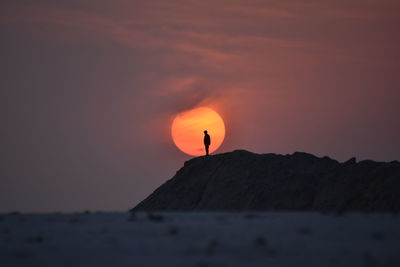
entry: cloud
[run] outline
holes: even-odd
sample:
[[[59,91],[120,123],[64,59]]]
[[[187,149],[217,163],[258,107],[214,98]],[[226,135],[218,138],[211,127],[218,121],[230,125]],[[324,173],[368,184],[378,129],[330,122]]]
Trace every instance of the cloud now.
[[[397,64],[394,55],[398,40],[385,33],[386,23],[376,23],[377,18],[384,19],[387,14],[394,20],[392,9],[398,6],[394,1],[385,1],[378,5],[372,1],[360,2],[355,0],[354,5],[344,5],[331,1],[326,2],[270,1],[267,6],[264,1],[175,1],[117,2],[112,5],[106,2],[101,2],[93,9],[77,2],[66,3],[59,5],[50,2],[38,4],[11,3],[1,4],[0,23],[10,25],[19,25],[23,28],[40,34],[46,38],[77,42],[96,42],[95,36],[100,36],[143,56],[141,78],[146,83],[148,94],[168,101],[167,107],[173,112],[189,108],[197,105],[240,100],[240,94],[256,94],[254,102],[261,106],[264,100],[259,94],[269,97],[278,91],[287,92],[293,91],[307,80],[319,79],[312,74],[322,69],[349,64],[356,66],[385,68]],[[65,28],[70,28],[69,34],[65,34]]]
[[[277,88],[293,86],[290,79],[315,71],[322,64],[336,64],[341,61],[350,61],[365,60],[374,55],[369,52],[378,47],[381,52],[390,45],[389,41],[382,44],[372,44],[369,40],[378,38],[368,29],[355,31],[339,19],[348,18],[360,19],[383,15],[374,11],[372,2],[366,2],[360,9],[348,8],[333,2],[323,3],[300,3],[296,1],[282,3],[273,1],[267,8],[263,1],[234,1],[230,2],[222,1],[186,2],[176,1],[150,1],[142,4],[116,2],[124,8],[115,9],[105,2],[100,3],[96,10],[86,8],[82,5],[66,5],[58,7],[50,3],[34,4],[1,4],[0,23],[5,24],[16,24],[49,38],[78,42],[91,42],[94,36],[98,35],[145,55],[147,67],[143,69],[154,95],[174,96],[178,102],[191,103],[200,103],[210,97],[218,97],[231,88],[251,88],[251,90],[277,90]],[[369,60],[382,61],[382,65],[391,64],[389,57],[378,56]],[[70,34],[65,34],[64,26],[71,28]],[[359,40],[351,38],[355,33]],[[333,27],[339,32],[329,31]],[[389,7],[395,3],[389,2]],[[369,41],[361,44],[362,40]]]

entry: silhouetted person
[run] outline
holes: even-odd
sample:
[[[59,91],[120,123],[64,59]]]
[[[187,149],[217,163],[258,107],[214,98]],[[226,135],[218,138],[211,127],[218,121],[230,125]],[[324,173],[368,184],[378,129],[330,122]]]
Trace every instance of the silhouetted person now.
[[[204,132],[204,143],[206,152],[206,156],[210,155],[209,154],[209,147],[211,143],[210,135],[208,133],[206,129]]]

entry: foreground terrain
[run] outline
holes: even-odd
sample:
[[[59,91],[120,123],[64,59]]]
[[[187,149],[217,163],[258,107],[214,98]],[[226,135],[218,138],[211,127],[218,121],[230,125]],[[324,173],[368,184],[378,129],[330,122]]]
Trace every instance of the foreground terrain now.
[[[0,266],[172,266],[333,266],[400,266],[400,217],[395,214],[367,214],[359,213],[329,214],[293,212],[269,212],[257,213],[251,212],[229,213],[212,212],[196,213],[154,213],[138,212],[133,214],[121,213],[28,214],[8,214],[0,215]]]

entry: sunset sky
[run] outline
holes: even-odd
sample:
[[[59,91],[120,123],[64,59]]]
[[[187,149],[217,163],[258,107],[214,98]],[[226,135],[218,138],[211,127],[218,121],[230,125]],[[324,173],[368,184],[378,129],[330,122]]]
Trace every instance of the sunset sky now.
[[[66,0],[60,1],[2,0],[0,4],[0,158],[0,212],[27,211],[126,210],[136,204],[173,175],[190,157],[176,148],[171,138],[171,123],[177,113],[199,106],[212,107],[225,120],[226,132],[225,140],[217,153],[243,149],[258,153],[275,153],[284,154],[302,151],[343,161],[355,156],[358,160],[369,159],[381,161],[400,160],[400,2],[396,0],[333,0],[323,1],[279,0],[273,1],[235,0],[150,0],[142,1]]]

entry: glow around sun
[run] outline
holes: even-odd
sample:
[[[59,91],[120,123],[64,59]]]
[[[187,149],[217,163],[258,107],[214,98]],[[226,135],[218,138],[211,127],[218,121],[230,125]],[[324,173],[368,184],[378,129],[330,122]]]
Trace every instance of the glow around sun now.
[[[176,146],[183,152],[190,155],[195,156],[205,155],[205,150],[203,142],[204,130],[207,130],[209,135],[211,136],[211,144],[209,148],[210,153],[212,153],[218,149],[224,140],[225,134],[225,126],[223,120],[219,114],[212,109],[207,107],[199,107],[177,114],[172,124],[171,131],[172,138]]]

